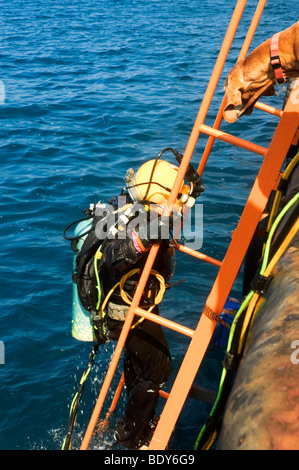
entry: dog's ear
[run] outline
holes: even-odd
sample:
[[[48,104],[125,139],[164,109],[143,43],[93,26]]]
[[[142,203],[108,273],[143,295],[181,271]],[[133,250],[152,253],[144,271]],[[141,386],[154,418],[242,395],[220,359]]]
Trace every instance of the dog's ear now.
[[[266,96],[271,96],[275,95],[275,90],[274,85],[271,85],[270,88],[269,88],[261,95]]]

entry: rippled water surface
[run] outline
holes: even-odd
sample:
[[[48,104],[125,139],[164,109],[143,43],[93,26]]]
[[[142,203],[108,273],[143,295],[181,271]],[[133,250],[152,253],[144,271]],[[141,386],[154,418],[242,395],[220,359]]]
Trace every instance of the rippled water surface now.
[[[120,191],[127,168],[138,166],[168,146],[184,151],[234,7],[235,1],[103,0],[52,0],[12,0],[1,4],[1,78],[5,91],[0,107],[1,198],[0,202],[1,242],[1,283],[0,339],[5,348],[5,364],[1,364],[0,449],[60,449],[65,433],[70,403],[89,356],[90,344],[77,342],[71,337],[72,251],[61,235],[65,226],[83,216],[83,211],[89,204],[115,195]],[[262,158],[222,143],[216,143],[203,176],[205,189],[200,201],[203,206],[203,252],[218,259],[223,258]],[[186,282],[168,291],[160,311],[176,321],[195,327],[217,272],[217,268],[177,255],[176,279],[188,278]],[[82,399],[72,447],[78,449],[115,345],[109,344],[99,354]],[[191,450],[210,405],[193,402],[184,408],[170,443],[170,448]],[[266,147],[270,143],[277,120],[256,110],[251,117],[246,117],[232,127],[224,123],[222,128]],[[252,48],[276,32],[289,26],[295,21],[293,11],[277,0],[269,0],[256,33]],[[257,1],[249,1],[207,118],[207,123],[212,123],[223,95],[224,78],[236,60]],[[211,350],[198,375],[200,385],[218,388],[218,351]],[[167,335],[176,371],[190,341],[167,330]],[[92,446],[102,449],[111,449],[114,420],[123,412],[126,399],[122,397],[108,433],[93,439]],[[194,164],[198,164],[206,139],[200,136],[193,158]],[[272,98],[271,103],[281,108],[284,93]],[[241,280],[237,279],[233,294],[240,295]]]

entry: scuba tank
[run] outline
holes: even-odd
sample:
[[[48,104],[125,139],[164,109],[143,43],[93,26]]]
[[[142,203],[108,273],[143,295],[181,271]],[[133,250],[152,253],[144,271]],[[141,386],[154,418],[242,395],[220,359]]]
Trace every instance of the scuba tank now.
[[[99,252],[107,237],[107,229],[114,218],[118,210],[111,204],[103,204],[99,203],[90,205],[84,212],[87,217],[72,223],[65,229],[63,235],[65,239],[71,241],[71,247],[75,254],[73,259],[72,286],[73,293],[72,312],[72,324],[71,331],[74,338],[81,341],[94,341],[107,342],[105,334],[106,329],[104,319],[99,315],[101,300],[101,282],[99,278],[99,274],[101,267],[101,257]],[[73,236],[70,237],[65,234],[74,225]],[[115,223],[112,223],[111,228],[117,232],[118,230]]]
[[[94,341],[94,336],[93,325],[91,315],[82,305],[79,296],[77,286],[73,278],[73,287],[72,310],[72,326],[71,330],[73,338],[74,338],[80,341]],[[78,223],[74,230],[74,244],[72,247],[75,252],[73,263],[73,272],[75,271],[76,261],[77,255],[80,251],[87,236],[88,232],[91,227],[92,223],[92,219],[88,219],[82,221]]]

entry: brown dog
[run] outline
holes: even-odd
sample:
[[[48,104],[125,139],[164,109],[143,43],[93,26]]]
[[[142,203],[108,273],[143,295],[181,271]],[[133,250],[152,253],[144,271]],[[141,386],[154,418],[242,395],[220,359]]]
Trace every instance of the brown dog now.
[[[270,50],[271,38],[260,45],[247,56],[244,60],[240,60],[230,72],[225,83],[225,92],[227,99],[227,103],[223,113],[223,117],[227,122],[232,123],[238,118],[244,114],[251,114],[255,103],[261,95],[273,95],[275,91],[273,86],[277,81],[272,64],[270,59],[271,55]],[[299,21],[293,25],[280,33],[279,37],[277,54],[280,58],[275,60],[278,65],[274,65],[275,68],[281,65],[280,72],[282,72],[282,83],[285,79],[299,76]]]

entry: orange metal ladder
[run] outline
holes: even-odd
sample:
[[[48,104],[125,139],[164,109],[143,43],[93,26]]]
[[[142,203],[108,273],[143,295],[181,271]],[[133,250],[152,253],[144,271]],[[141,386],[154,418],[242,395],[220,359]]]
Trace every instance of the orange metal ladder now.
[[[219,271],[207,300],[198,324],[195,330],[185,327],[170,320],[145,311],[139,307],[140,300],[160,245],[153,245],[150,251],[130,307],[87,429],[81,445],[81,450],[87,449],[99,417],[135,315],[138,315],[192,338],[170,393],[160,392],[167,399],[148,450],[160,450],[165,449],[189,392],[213,334],[216,324],[215,318],[220,315],[233,285],[249,245],[272,190],[276,188],[280,178],[280,171],[289,148],[299,126],[299,98],[294,99],[299,93],[299,80],[297,79],[291,95],[283,112],[258,102],[256,108],[281,117],[269,148],[259,146],[219,130],[226,101],[224,97],[212,128],[204,124],[205,119],[236,31],[243,13],[247,0],[238,0],[205,94],[191,134],[164,214],[170,215],[196,145],[200,133],[208,134],[209,138],[198,167],[198,172],[201,176],[216,138],[258,154],[264,158],[241,217],[223,261],[219,261],[179,244],[175,245],[178,250],[219,267]],[[238,59],[245,58],[267,0],[259,0],[258,4]],[[122,376],[108,413],[109,415],[115,408],[123,386],[123,376]]]

